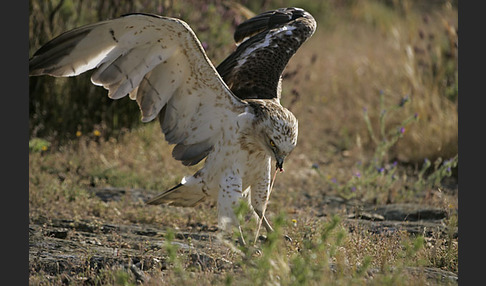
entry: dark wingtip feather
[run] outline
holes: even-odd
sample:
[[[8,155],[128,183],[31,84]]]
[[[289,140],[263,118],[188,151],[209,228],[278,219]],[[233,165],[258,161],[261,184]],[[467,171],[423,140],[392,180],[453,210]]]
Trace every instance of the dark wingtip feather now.
[[[237,28],[234,34],[234,39],[237,44],[246,38],[250,37],[262,31],[270,29],[304,16],[305,15],[305,11],[299,8],[292,7],[288,8],[282,8],[270,11],[264,12],[241,23]]]
[[[81,40],[93,29],[94,25],[89,25],[65,32],[46,43],[37,50],[29,61],[29,75],[34,76],[49,74],[55,70],[57,65],[64,57],[69,55],[79,42]]]
[[[168,195],[179,188],[180,187],[184,185],[181,183],[179,183],[179,184],[168,190],[164,192],[145,202],[146,204],[153,205],[157,205],[161,204],[165,202],[164,197]]]

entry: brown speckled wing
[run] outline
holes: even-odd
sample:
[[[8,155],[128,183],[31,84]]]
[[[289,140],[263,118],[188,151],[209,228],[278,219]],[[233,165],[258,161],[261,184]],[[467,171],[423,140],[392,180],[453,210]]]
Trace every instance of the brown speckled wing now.
[[[234,38],[239,47],[218,66],[217,70],[232,92],[241,99],[268,99],[275,98],[280,99],[280,84],[282,72],[291,58],[305,41],[312,36],[316,28],[316,21],[309,13],[299,8],[283,8],[275,10],[264,12],[240,24],[235,31]]]
[[[235,97],[223,82],[205,53],[200,42],[190,27],[182,20],[149,14],[130,14],[117,18],[88,25],[65,32],[47,43],[36,52],[29,61],[29,72],[31,76],[49,75],[59,77],[75,76],[93,69],[91,80],[93,84],[101,86],[108,90],[108,96],[113,99],[119,99],[128,95],[139,104],[143,122],[148,122],[158,117],[167,143],[176,145],[173,150],[173,157],[186,165],[194,165],[206,157],[220,137],[224,126],[233,124],[239,114],[244,112],[247,104]]]

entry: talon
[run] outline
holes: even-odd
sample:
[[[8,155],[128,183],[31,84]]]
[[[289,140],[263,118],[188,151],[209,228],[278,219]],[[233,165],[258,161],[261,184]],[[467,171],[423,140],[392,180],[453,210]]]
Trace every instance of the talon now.
[[[246,243],[244,239],[243,234],[241,227],[241,226],[238,227],[239,231],[239,235],[240,234],[238,238],[238,242],[241,244],[239,245],[246,246]]]
[[[257,238],[261,241],[266,242],[267,241],[267,237],[263,235],[261,235]]]
[[[237,241],[237,243],[241,245],[242,246],[246,246],[246,243],[240,236]]]
[[[267,242],[268,240],[268,238],[266,236],[262,235],[261,234],[258,238],[258,240],[262,241],[263,242]],[[291,237],[287,235],[283,235],[283,237],[286,241],[290,242],[294,242],[293,241]]]

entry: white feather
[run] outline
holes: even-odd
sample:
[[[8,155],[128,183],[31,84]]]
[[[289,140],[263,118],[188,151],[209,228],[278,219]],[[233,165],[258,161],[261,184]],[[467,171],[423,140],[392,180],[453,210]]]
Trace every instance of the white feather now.
[[[109,98],[117,99],[130,94],[131,99],[136,99],[142,114],[142,121],[147,122],[153,120],[165,105],[165,117],[161,119],[163,130],[169,143],[186,145],[203,144],[201,148],[193,148],[192,151],[199,150],[204,151],[213,145],[224,124],[234,124],[230,121],[244,110],[245,104],[234,96],[219,76],[191,28],[184,22],[178,19],[142,14],[135,14],[82,27],[63,34],[45,46],[49,47],[38,51],[30,61],[31,75],[49,74],[55,76],[74,76],[91,69],[96,69],[91,78],[93,84],[102,86],[107,89]]]
[[[220,226],[225,230],[238,223],[233,210],[237,201],[243,197],[243,191],[251,186],[252,199],[258,211],[264,204],[261,200],[268,191],[271,154],[260,138],[269,139],[263,132],[268,128],[268,134],[281,138],[275,141],[286,155],[296,146],[296,119],[277,102],[265,101],[250,103],[236,98],[218,74],[191,28],[181,20],[145,14],[133,14],[116,19],[101,22],[69,31],[52,40],[36,52],[29,62],[30,75],[74,76],[95,68],[91,78],[93,84],[102,86],[108,90],[108,96],[115,99],[128,95],[138,103],[142,116],[142,121],[147,122],[158,116],[166,139],[171,144],[176,144],[173,150],[174,157],[187,165],[192,165],[207,157],[204,167],[193,176],[186,176],[179,185],[155,197],[147,203],[167,203],[178,206],[194,206],[209,196],[218,201]],[[254,109],[258,104],[269,107],[261,110],[270,114],[261,117],[266,123],[256,119]],[[263,42],[253,48],[257,49],[270,45],[270,37]],[[242,147],[242,140],[246,140],[249,145]],[[273,120],[269,120],[273,116],[278,116]]]

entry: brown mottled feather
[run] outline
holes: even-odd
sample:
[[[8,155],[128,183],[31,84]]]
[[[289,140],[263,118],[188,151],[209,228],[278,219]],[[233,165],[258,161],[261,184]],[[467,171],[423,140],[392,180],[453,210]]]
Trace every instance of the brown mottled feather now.
[[[237,28],[234,35],[235,40],[240,46],[217,67],[218,72],[235,95],[242,99],[268,99],[275,98],[280,99],[281,87],[281,75],[291,57],[295,54],[298,49],[314,32],[316,28],[316,22],[310,14],[299,8],[284,8],[262,13],[240,24]]]

